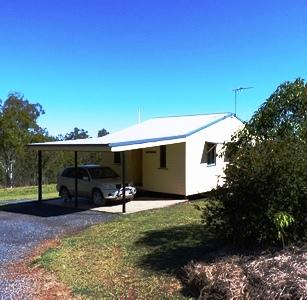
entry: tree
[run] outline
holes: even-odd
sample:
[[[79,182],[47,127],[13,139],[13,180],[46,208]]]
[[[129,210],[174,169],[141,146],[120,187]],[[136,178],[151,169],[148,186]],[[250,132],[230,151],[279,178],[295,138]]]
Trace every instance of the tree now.
[[[236,151],[262,141],[273,140],[283,140],[291,138],[306,141],[307,137],[307,113],[306,109],[307,103],[307,88],[303,79],[296,79],[293,83],[289,82],[286,82],[278,87],[276,91],[270,96],[254,114],[249,122],[246,123],[244,129],[238,132],[233,138],[232,143],[228,144],[227,154],[231,156],[232,154],[232,150],[234,150],[234,156],[236,156]]]
[[[102,157],[101,152],[82,152],[84,151],[78,153],[78,163],[81,164],[99,164],[101,163],[101,159]],[[75,127],[73,131],[69,133],[65,134],[64,139],[62,135],[61,135],[56,138],[61,139],[68,140],[83,139],[90,138],[88,131]],[[64,165],[66,166],[73,165],[74,163],[74,159],[71,153],[66,153],[63,155]],[[103,133],[107,132],[104,128],[103,129],[99,131]]]
[[[80,129],[76,127],[75,127],[73,131],[69,133],[68,133],[64,136],[64,140],[70,140],[83,139],[90,138],[90,137],[87,130],[86,132],[84,129]]]
[[[6,186],[13,186],[17,173],[15,169],[18,159],[25,154],[25,145],[32,142],[37,135],[44,135],[43,130],[37,123],[37,120],[44,112],[41,105],[37,103],[36,104],[32,104],[19,93],[10,93],[5,101],[0,107],[0,163],[4,173]]]
[[[207,211],[203,211],[203,220],[214,232],[234,241],[249,242],[257,241],[261,243],[276,241],[297,240],[306,235],[306,229],[307,175],[307,86],[303,79],[298,79],[293,82],[287,82],[281,85],[277,89],[253,115],[250,121],[246,123],[243,129],[233,136],[232,141],[226,145],[226,153],[230,161],[225,171],[225,184],[214,192],[218,202],[210,203]]]
[[[96,136],[101,137],[102,137],[109,134],[109,132],[104,128],[98,131],[98,135]]]

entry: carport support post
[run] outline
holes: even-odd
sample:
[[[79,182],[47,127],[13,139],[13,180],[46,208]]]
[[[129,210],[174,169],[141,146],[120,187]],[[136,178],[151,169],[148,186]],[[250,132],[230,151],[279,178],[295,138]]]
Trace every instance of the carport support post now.
[[[123,150],[122,155],[122,179],[123,193],[122,191],[123,195],[123,199],[122,212],[125,213],[126,211],[126,202],[125,185],[125,180],[126,182],[125,177],[125,153]]]
[[[76,150],[74,153],[74,159],[75,175],[75,208],[79,207],[78,206],[78,178],[77,174],[78,160],[78,153]]]
[[[41,202],[42,200],[42,152],[40,149],[38,152],[38,201]]]

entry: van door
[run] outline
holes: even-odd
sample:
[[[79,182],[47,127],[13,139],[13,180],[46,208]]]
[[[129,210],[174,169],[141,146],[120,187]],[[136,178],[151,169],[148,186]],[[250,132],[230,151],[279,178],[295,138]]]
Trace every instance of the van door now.
[[[84,197],[88,197],[90,194],[90,178],[87,170],[79,167],[77,170],[78,184],[78,192],[79,196]]]

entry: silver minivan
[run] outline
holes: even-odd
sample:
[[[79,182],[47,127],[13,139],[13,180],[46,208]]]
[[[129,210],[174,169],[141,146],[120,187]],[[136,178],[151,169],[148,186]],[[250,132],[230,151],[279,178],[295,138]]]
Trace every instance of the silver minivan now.
[[[107,200],[123,200],[123,195],[122,180],[114,170],[107,166],[91,165],[82,165],[77,167],[78,192],[78,196],[92,199],[93,203],[98,206],[106,204]],[[66,201],[75,195],[75,183],[76,169],[73,167],[68,167],[61,172],[57,179],[57,190],[62,198]],[[128,199],[133,199],[136,193],[136,188],[131,184],[127,184],[125,188],[125,197]]]

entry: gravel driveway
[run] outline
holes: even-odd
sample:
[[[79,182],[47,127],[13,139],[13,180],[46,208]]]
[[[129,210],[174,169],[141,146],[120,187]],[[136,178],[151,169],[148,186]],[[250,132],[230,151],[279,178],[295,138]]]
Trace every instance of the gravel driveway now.
[[[10,280],[7,273],[8,267],[11,263],[18,263],[38,245],[42,242],[69,234],[95,224],[101,223],[116,218],[115,214],[106,213],[62,207],[45,203],[40,203],[34,202],[12,203],[0,206],[0,299],[17,299],[15,298],[25,299],[30,296],[26,294],[27,278],[22,279],[18,278]]]

